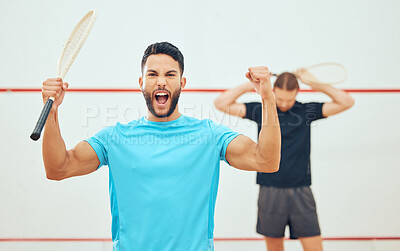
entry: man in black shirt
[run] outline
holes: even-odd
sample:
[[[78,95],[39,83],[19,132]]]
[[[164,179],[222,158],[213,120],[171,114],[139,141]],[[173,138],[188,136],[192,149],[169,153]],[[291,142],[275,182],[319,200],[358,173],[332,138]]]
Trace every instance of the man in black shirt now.
[[[268,251],[278,251],[283,250],[283,239],[286,226],[289,226],[291,238],[295,239],[299,238],[305,250],[322,250],[322,242],[314,198],[310,187],[311,183],[310,158],[310,126],[312,122],[341,112],[353,106],[354,99],[347,93],[328,85],[316,84],[311,81],[316,80],[307,70],[301,69],[295,75],[287,72],[279,75],[274,84],[274,90],[279,121],[281,129],[281,159],[279,171],[275,173],[257,173],[257,182],[260,186],[260,191],[258,205],[258,211],[257,232],[265,236]],[[236,103],[237,98],[246,93],[254,90],[252,83],[246,83],[223,93],[215,101],[215,106],[220,110],[226,113],[255,121],[258,125],[258,133],[261,129],[262,113],[262,106],[261,102],[243,103]],[[314,90],[327,94],[333,100],[328,103],[320,103],[316,102],[302,103],[295,100],[299,87],[296,76],[304,83],[308,85]]]

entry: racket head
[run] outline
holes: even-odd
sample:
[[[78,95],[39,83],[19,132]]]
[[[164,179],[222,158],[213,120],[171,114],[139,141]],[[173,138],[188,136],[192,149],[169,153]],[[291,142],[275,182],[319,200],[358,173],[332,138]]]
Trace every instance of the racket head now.
[[[61,54],[58,61],[57,72],[57,77],[64,78],[86,40],[93,26],[97,16],[95,10],[91,10],[86,14],[74,28],[62,50]]]
[[[338,63],[332,62],[324,62],[326,63],[322,63],[316,64],[306,67],[307,71],[313,75],[317,80],[317,81],[313,79],[312,81],[311,79],[308,81],[314,83],[319,84],[329,84],[333,85],[343,83],[347,78],[347,72],[346,68],[342,65]],[[307,81],[307,78],[302,78]]]

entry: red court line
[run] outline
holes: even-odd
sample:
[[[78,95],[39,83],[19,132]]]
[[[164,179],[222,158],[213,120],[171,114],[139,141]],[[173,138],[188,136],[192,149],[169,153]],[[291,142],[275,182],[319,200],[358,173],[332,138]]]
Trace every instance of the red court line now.
[[[125,88],[71,88],[67,90],[70,92],[141,92],[141,89]],[[344,91],[354,93],[400,93],[400,89],[343,89]],[[41,88],[0,88],[0,92],[41,92]],[[202,92],[210,93],[218,92],[216,93],[222,92],[228,89],[184,89],[183,92]],[[318,92],[313,90],[307,89],[302,89],[298,92],[308,93],[313,92]]]
[[[363,241],[382,240],[400,240],[400,237],[323,237],[322,239],[325,241]],[[261,238],[215,238],[214,241],[262,241],[265,239]],[[292,239],[286,238],[284,239],[289,240],[291,240]]]
[[[109,242],[112,240],[109,238],[0,238],[0,242]],[[400,237],[393,236],[391,237],[324,237],[323,240],[326,241],[373,241],[396,240],[400,240]],[[219,241],[223,242],[238,241],[263,241],[263,238],[215,238],[214,241],[219,242]],[[287,241],[291,239],[286,238]]]
[[[0,242],[108,242],[112,240],[109,238],[0,238]]]

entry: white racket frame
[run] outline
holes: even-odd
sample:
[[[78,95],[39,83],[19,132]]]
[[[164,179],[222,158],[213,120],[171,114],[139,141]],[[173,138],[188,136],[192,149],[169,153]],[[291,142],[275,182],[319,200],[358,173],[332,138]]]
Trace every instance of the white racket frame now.
[[[340,80],[332,82],[315,81],[310,81],[310,82],[318,84],[330,84],[334,85],[342,83],[347,79],[347,74],[348,76],[347,70],[343,65],[335,62],[322,62],[324,63],[320,63],[308,66],[309,67],[303,67],[308,70],[314,68],[316,68],[322,66],[326,66],[333,65],[338,67],[342,69],[344,73],[344,75]],[[280,74],[273,73],[271,75],[276,77]],[[295,72],[292,72],[292,73],[296,75]],[[297,75],[296,77],[298,78]]]
[[[320,63],[316,64],[306,67],[307,70],[323,66],[327,66],[332,65],[336,66],[342,69],[344,73],[344,75],[340,80],[332,82],[314,81],[311,82],[318,84],[329,84],[334,85],[342,83],[347,79],[347,75],[348,75],[346,68],[341,64],[334,62],[322,62],[324,63]]]

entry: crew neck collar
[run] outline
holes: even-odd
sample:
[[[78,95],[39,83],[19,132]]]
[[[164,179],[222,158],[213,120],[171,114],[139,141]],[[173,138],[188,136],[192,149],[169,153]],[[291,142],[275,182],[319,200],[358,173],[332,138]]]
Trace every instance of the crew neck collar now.
[[[144,116],[143,117],[143,121],[146,123],[156,125],[168,125],[175,124],[179,122],[183,119],[184,115],[181,114],[177,119],[171,121],[159,122],[152,121],[146,118],[148,117]]]

